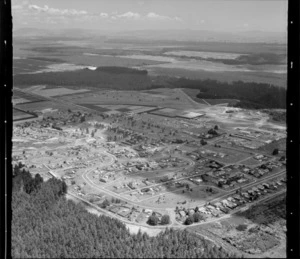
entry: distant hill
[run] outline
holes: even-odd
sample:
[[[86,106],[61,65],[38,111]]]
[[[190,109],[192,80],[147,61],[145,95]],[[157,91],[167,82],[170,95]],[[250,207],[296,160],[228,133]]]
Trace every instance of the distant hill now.
[[[252,31],[242,32],[222,32],[218,31],[198,30],[140,30],[138,31],[127,31],[119,32],[109,38],[121,40],[138,40],[136,39],[143,40],[178,41],[204,41],[229,42],[252,43],[258,42],[261,43],[272,43],[287,44],[287,33],[281,32]]]
[[[268,43],[287,44],[287,32],[250,31],[242,32],[223,32],[219,31],[197,30],[141,30],[115,31],[95,30],[73,29],[47,29],[27,28],[13,29],[13,37],[47,37],[49,38],[54,37],[63,39],[68,38],[76,39],[91,38],[101,38],[103,39],[108,38],[115,41],[125,41],[127,42],[139,40],[144,41],[190,41],[197,42],[201,41],[205,42],[209,42],[213,41],[218,42],[229,42],[252,43]]]

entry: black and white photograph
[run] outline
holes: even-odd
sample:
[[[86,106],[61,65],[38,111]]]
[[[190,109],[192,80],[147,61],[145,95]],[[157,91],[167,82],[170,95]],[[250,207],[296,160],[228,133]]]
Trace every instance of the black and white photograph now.
[[[13,93],[12,100],[12,139],[11,254],[12,258],[287,258],[287,219],[286,215],[287,169],[287,126],[288,32],[288,0],[27,0],[11,0],[13,49],[12,64]]]

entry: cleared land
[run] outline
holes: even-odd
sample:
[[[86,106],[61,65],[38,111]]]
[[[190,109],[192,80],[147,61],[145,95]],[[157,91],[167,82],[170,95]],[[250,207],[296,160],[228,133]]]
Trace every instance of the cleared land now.
[[[13,112],[13,121],[19,121],[27,119],[35,118],[36,116],[34,115],[18,109],[15,109],[14,107]]]

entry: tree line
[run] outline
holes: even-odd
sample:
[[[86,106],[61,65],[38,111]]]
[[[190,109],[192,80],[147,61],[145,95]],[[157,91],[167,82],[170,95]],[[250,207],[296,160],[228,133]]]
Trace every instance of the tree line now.
[[[286,89],[283,87],[279,87],[272,85],[264,83],[247,82],[239,81],[235,81],[230,83],[226,82],[222,82],[215,80],[208,79],[206,80],[194,80],[184,78],[176,79],[173,83],[174,87],[179,88],[186,88],[197,89],[201,92],[195,97],[202,99],[237,99],[241,101],[233,106],[242,108],[251,109],[286,109]]]

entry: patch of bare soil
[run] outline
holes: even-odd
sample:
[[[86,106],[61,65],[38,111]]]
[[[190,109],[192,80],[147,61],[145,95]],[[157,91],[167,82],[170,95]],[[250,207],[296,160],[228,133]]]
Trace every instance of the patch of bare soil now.
[[[137,234],[139,230],[143,233],[144,232],[148,234],[148,235],[152,237],[152,236],[156,236],[161,232],[165,230],[163,229],[157,229],[149,228],[141,226],[133,225],[126,223],[126,225],[131,234]]]
[[[285,197],[279,196],[264,204],[256,205],[245,212],[234,215],[229,219],[223,220],[218,223],[215,223],[207,225],[205,231],[217,236],[223,242],[235,249],[239,250],[245,257],[254,257],[258,258],[265,257],[286,258],[286,220],[284,216],[285,208]]]

